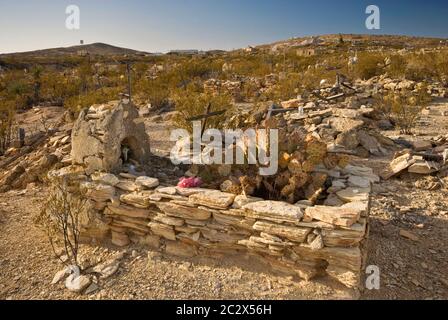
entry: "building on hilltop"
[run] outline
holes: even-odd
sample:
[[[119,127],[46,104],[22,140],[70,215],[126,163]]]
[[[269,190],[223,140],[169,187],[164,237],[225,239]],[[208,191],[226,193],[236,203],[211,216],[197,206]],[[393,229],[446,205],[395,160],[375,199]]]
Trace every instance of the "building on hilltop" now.
[[[199,50],[193,49],[190,49],[186,50],[172,50],[167,53],[170,55],[197,55],[201,52]]]

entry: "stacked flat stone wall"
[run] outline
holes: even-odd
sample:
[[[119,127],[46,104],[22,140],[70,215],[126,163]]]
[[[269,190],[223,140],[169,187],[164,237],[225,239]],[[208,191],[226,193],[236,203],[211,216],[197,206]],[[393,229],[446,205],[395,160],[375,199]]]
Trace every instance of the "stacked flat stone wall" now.
[[[69,175],[80,182],[89,205],[83,220],[82,242],[110,242],[118,246],[127,246],[133,243],[143,245],[169,254],[188,258],[196,256],[255,255],[276,271],[297,275],[306,280],[325,275],[333,277],[349,287],[358,287],[365,259],[368,226],[370,185],[377,179],[368,168],[349,166],[339,172],[338,183],[330,190],[341,202],[336,206],[317,206],[304,200],[294,205],[283,202],[271,201],[200,188],[190,189],[168,186],[159,186],[158,179],[147,177],[138,177],[125,173],[117,175],[97,172],[87,176],[82,166],[70,166],[52,174],[56,176]]]

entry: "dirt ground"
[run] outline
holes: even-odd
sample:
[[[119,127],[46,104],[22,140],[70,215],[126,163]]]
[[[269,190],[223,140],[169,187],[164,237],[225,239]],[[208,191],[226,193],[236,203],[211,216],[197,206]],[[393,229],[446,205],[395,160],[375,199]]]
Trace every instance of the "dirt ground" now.
[[[46,196],[46,189],[42,186],[29,186],[28,190],[12,191],[0,195],[0,299],[368,299],[448,299],[448,187],[432,191],[422,189],[434,181],[427,177],[404,175],[374,186],[370,225],[370,235],[368,249],[368,265],[378,266],[381,273],[380,289],[355,292],[328,278],[323,278],[308,282],[296,278],[269,274],[254,260],[238,261],[233,257],[216,261],[205,259],[182,259],[164,256],[140,247],[133,247],[126,250],[110,247],[81,246],[82,257],[87,261],[94,259],[96,264],[121,251],[125,253],[118,272],[109,279],[100,281],[99,289],[89,295],[79,295],[68,292],[62,284],[50,285],[55,273],[62,269],[62,264],[54,257],[44,233],[34,225],[33,218],[39,211]],[[448,133],[448,122],[445,117],[438,115],[422,119],[416,131],[418,138],[432,137]],[[152,148],[165,152],[169,144],[168,128],[159,122],[147,121],[147,127],[153,142]],[[378,170],[390,160],[391,154],[389,158],[373,158],[362,162]],[[447,101],[434,104],[431,108],[448,111]],[[407,230],[417,237],[413,240],[400,236],[400,230]],[[398,136],[398,132],[384,132],[389,136]],[[411,140],[417,137],[403,137]]]

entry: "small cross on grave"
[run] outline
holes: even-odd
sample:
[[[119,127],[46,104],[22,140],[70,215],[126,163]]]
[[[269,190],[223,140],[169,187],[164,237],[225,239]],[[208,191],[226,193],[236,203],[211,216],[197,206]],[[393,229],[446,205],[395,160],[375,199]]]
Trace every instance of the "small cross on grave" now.
[[[218,116],[223,114],[227,111],[223,110],[214,112],[210,112],[211,107],[211,103],[209,103],[206,109],[204,114],[195,116],[187,119],[187,121],[192,122],[192,121],[205,120],[202,122],[201,137],[204,133],[206,128],[207,119],[214,116]]]

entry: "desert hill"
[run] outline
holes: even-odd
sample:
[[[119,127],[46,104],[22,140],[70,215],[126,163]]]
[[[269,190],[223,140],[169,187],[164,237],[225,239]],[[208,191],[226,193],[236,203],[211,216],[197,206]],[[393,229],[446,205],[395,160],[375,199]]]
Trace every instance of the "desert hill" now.
[[[92,55],[110,56],[115,55],[146,55],[150,53],[148,53],[120,47],[107,44],[103,43],[91,43],[93,44],[80,45],[67,47],[51,48],[47,49],[24,52],[12,53],[4,54],[0,54],[0,57],[14,56],[19,57],[53,57],[69,55],[77,55],[86,52]]]

